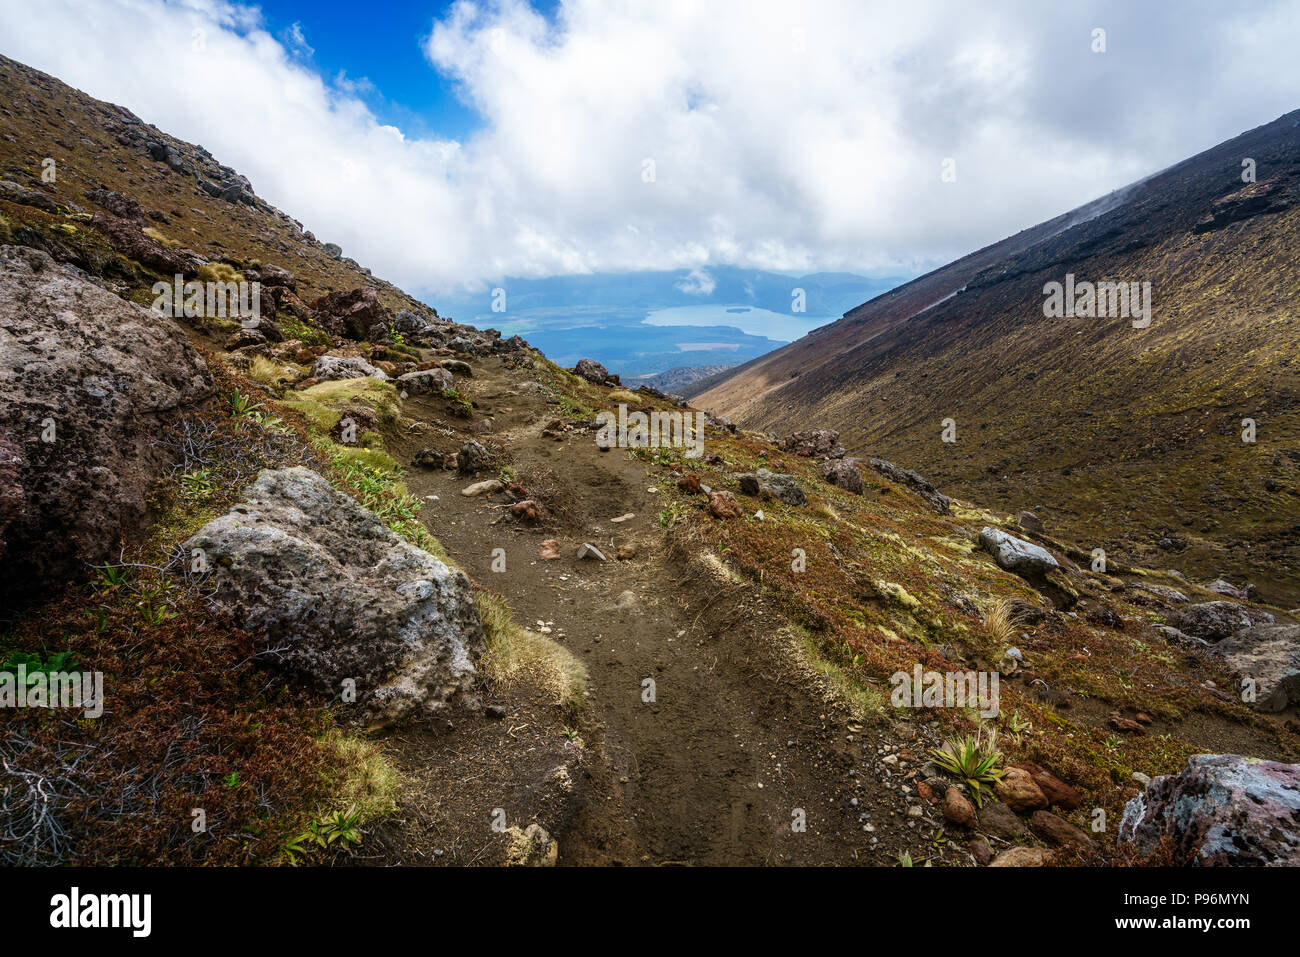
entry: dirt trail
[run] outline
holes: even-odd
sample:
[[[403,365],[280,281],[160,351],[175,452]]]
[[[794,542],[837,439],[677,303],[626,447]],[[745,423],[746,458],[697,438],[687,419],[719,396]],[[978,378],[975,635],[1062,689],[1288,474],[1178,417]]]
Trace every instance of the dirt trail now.
[[[503,514],[501,503],[459,494],[471,480],[447,471],[408,470],[408,487],[427,501],[422,516],[450,555],[475,581],[504,595],[523,626],[544,629],[583,660],[589,672],[588,694],[596,727],[583,729],[593,751],[602,755],[590,797],[577,822],[560,835],[561,863],[688,864],[893,863],[902,850],[916,851],[933,829],[925,819],[909,818],[901,777],[880,759],[885,733],[893,748],[910,729],[854,726],[795,653],[777,618],[749,590],[681,557],[674,559],[658,520],[657,484],[670,479],[619,449],[602,454],[588,431],[568,431],[560,442],[540,434],[545,423],[561,415],[541,392],[521,385],[530,373],[506,370],[497,358],[474,362],[474,377],[458,384],[493,425],[489,434],[443,432],[452,425],[434,399],[407,399],[404,415],[433,424],[425,433],[398,439],[393,450],[405,462],[422,445],[454,448],[471,436],[502,446],[518,474],[543,465],[571,492],[578,520],[557,534],[521,527]],[[604,550],[608,561],[578,560],[574,552],[584,540]],[[540,542],[549,536],[560,539],[560,560],[539,559]],[[630,543],[638,549],[633,560],[615,560],[617,546]],[[505,549],[506,571],[493,572],[493,549]],[[644,701],[647,679],[654,681],[654,702]],[[620,524],[610,521],[629,512],[635,517]],[[806,831],[791,827],[803,813]]]

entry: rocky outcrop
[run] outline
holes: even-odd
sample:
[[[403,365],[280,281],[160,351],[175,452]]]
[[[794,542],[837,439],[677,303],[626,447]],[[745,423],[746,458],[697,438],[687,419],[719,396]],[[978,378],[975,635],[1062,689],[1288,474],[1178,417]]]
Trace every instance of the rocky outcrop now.
[[[389,311],[379,301],[376,291],[369,287],[359,287],[348,291],[336,291],[313,300],[309,305],[317,324],[331,335],[342,336],[358,341],[365,341],[372,325],[390,320]]]
[[[741,492],[747,495],[775,499],[792,506],[802,506],[807,504],[806,495],[791,474],[777,473],[761,468],[752,473],[742,473],[736,476]]]
[[[7,607],[39,583],[47,596],[52,586],[85,573],[88,564],[107,560],[120,535],[142,530],[147,518],[146,494],[172,459],[157,442],[168,414],[210,395],[214,386],[202,358],[187,344],[182,330],[170,319],[135,306],[64,269],[41,251],[0,245],[0,483],[0,527],[6,564],[0,583],[0,607]]]
[[[282,669],[296,683],[344,706],[344,714],[372,727],[402,718],[438,713],[471,688],[484,637],[467,577],[390,531],[378,517],[307,468],[265,469],[230,512],[205,526],[183,545],[187,554],[201,550],[213,603],[230,614],[238,626],[262,637],[268,650],[265,659]],[[355,687],[355,704],[347,702],[348,688]]]
[[[1267,624],[1244,629],[1213,646],[1213,654],[1222,656],[1224,662],[1240,681],[1253,680],[1255,698],[1253,705],[1258,711],[1279,712],[1292,703],[1300,703],[1300,625]]]
[[[138,201],[111,190],[101,189],[92,190],[86,193],[87,198],[119,218],[142,222],[144,218],[144,213]]]
[[[1232,755],[1194,755],[1180,775],[1157,777],[1126,806],[1117,838],[1121,844],[1130,843],[1143,854],[1153,852],[1164,837],[1170,839],[1175,855],[1193,864],[1207,866],[1242,865],[1300,865],[1300,766]]]
[[[593,360],[584,358],[579,360],[572,371],[580,377],[595,384],[601,385],[605,384],[620,385],[619,376],[610,374],[602,364]]]
[[[193,276],[206,261],[190,250],[172,250],[144,233],[139,222],[105,213],[96,213],[90,224],[105,236],[112,246],[122,255],[168,277],[176,275]]]
[[[1190,605],[1172,617],[1171,625],[1185,634],[1208,641],[1219,641],[1228,637],[1240,630],[1258,624],[1272,624],[1275,618],[1269,613],[1230,601],[1212,601]]]
[[[883,459],[874,458],[870,460],[870,465],[891,481],[909,487],[924,499],[940,514],[950,514],[950,499],[941,493],[927,480],[915,471],[897,466]]]
[[[394,318],[392,322],[392,329],[404,335],[416,336],[427,333],[433,328],[431,323],[423,316],[409,309],[402,309]]]
[[[342,380],[369,377],[385,380],[389,377],[381,370],[373,366],[364,357],[354,356],[325,355],[317,359],[311,367],[310,377],[320,380]]]
[[[838,441],[839,431],[827,429],[806,429],[794,432],[788,435],[781,441],[780,446],[783,451],[806,457],[819,457],[842,458],[846,453],[845,449]]]
[[[0,180],[0,198],[8,202],[31,207],[51,213],[58,213],[62,211],[62,207],[54,198],[39,190],[27,188],[11,180]]]

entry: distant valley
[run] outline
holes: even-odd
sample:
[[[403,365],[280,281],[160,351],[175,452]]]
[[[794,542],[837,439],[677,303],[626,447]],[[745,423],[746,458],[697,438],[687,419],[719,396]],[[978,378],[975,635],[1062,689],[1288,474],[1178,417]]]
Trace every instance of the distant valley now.
[[[847,310],[906,281],[911,275],[820,273],[800,276],[732,267],[709,267],[701,269],[551,277],[542,279],[507,278],[473,293],[462,292],[432,298],[441,313],[463,322],[523,336],[564,366],[588,356],[623,376],[651,375],[672,369],[701,366],[726,367],[747,362],[840,318]]]

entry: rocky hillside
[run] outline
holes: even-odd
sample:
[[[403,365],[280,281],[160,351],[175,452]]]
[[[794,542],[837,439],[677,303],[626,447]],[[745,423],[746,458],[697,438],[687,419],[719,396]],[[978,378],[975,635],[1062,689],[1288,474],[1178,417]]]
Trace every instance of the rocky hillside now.
[[[701,366],[680,366],[652,375],[634,377],[630,380],[633,385],[645,385],[666,393],[680,393],[699,380],[721,374],[732,367],[727,365],[703,365]]]
[[[866,303],[793,344],[686,390],[694,402],[751,428],[781,433],[811,420],[838,429],[849,452],[907,462],[950,490],[1004,510],[1036,509],[1048,528],[1128,560],[1178,569],[1192,576],[1245,578],[1275,601],[1295,603],[1300,585],[1300,306],[1296,282],[1300,212],[1300,113],[1291,113],[1098,201],[992,245]],[[1129,318],[1045,317],[1045,285],[1066,282],[1067,273],[1082,281],[1150,282],[1151,326],[1134,329]],[[1253,442],[1243,442],[1244,419],[1254,420]],[[953,420],[956,442],[942,441],[947,419]]]
[[[6,569],[0,621],[0,859],[13,864],[799,864],[1298,863],[1300,639],[1297,611],[1233,583],[1098,557],[1034,515],[986,509],[898,463],[848,456],[838,433],[813,427],[776,438],[703,415],[652,388],[629,389],[591,359],[562,370],[524,341],[446,320],[320,244],[201,150],[7,60],[0,205],[0,539]],[[212,287],[259,289],[251,315],[213,309]],[[161,311],[155,299],[179,274],[184,308]],[[643,442],[635,423],[665,423],[667,442]],[[51,694],[84,674],[76,700]]]

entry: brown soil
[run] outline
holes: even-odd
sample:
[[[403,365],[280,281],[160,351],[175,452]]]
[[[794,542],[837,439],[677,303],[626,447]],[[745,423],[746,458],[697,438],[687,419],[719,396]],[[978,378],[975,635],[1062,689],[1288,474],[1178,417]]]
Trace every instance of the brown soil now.
[[[712,575],[683,542],[673,543],[658,524],[658,498],[650,489],[672,478],[621,450],[601,453],[586,430],[569,430],[560,440],[540,435],[544,424],[559,414],[539,392],[518,389],[528,372],[510,372],[497,359],[475,362],[475,378],[459,384],[493,425],[491,434],[474,436],[504,450],[517,473],[543,465],[560,478],[573,497],[577,523],[555,530],[521,527],[505,513],[501,502],[459,494],[473,479],[445,471],[409,470],[406,484],[426,501],[424,520],[452,557],[475,581],[504,595],[521,625],[542,629],[579,656],[588,668],[590,713],[580,728],[589,752],[577,819],[560,833],[564,821],[537,819],[559,839],[561,864],[635,864],[894,863],[901,852],[927,857],[918,846],[935,828],[906,816],[907,798],[885,775],[876,750],[912,733],[909,726],[858,725],[801,659],[780,618],[746,587]],[[456,447],[473,433],[453,436],[416,426],[421,431],[390,437],[389,448],[404,463],[422,446]],[[473,831],[486,822],[502,788],[476,781],[472,798],[458,810]],[[441,399],[412,398],[404,404],[404,416],[450,428]],[[432,764],[406,739],[396,747],[403,770],[432,773]],[[495,749],[490,738],[455,744],[455,765],[440,772],[453,779],[468,762],[466,750]],[[608,561],[578,560],[575,551],[584,540],[600,547]],[[546,561],[537,556],[543,539],[559,539],[561,559]],[[492,572],[492,552],[505,549],[506,572]],[[615,560],[618,545],[635,544],[635,559]],[[537,719],[512,712],[497,728]],[[655,701],[643,702],[645,679],[654,681]],[[806,816],[806,831],[791,828],[800,808]],[[423,814],[421,822],[436,830],[439,815]],[[609,520],[630,512],[636,517],[619,525]],[[438,748],[452,749],[455,734]]]

